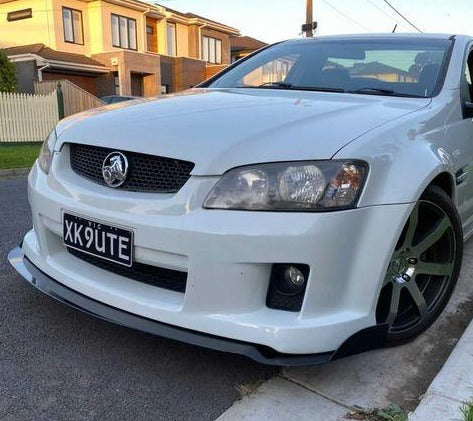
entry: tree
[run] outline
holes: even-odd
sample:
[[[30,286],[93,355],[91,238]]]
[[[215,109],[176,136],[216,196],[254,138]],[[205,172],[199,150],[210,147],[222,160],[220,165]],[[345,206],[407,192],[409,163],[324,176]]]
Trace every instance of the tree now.
[[[17,86],[16,67],[14,63],[10,61],[4,51],[0,49],[0,92],[14,92],[17,90]]]

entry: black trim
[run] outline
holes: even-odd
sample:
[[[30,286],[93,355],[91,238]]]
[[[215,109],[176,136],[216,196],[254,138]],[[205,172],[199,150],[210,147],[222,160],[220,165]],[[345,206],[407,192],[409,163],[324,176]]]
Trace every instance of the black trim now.
[[[349,356],[384,347],[387,337],[389,328],[388,324],[379,324],[360,331],[346,340],[338,349],[333,356],[332,360],[344,358]]]
[[[80,45],[84,45],[84,34],[83,15],[81,10],[63,6],[62,9],[63,31],[64,38],[64,42],[72,44]],[[66,27],[64,19],[64,11],[66,10],[70,11],[71,15],[71,27],[72,31],[73,41],[70,41],[66,39]],[[80,42],[76,42],[76,35],[74,27],[74,17],[73,12],[79,12],[80,14],[81,32],[82,37],[82,41]]]
[[[387,325],[380,325],[371,327],[358,332],[346,340],[337,351],[314,354],[288,354],[280,353],[269,347],[262,345],[221,337],[167,324],[139,316],[113,307],[90,298],[67,287],[51,278],[35,266],[24,254],[20,247],[15,247],[8,255],[9,262],[26,281],[45,294],[60,302],[85,313],[116,324],[173,340],[193,345],[220,351],[242,355],[260,363],[275,366],[301,366],[322,364],[334,359],[340,358],[384,346],[388,329]]]
[[[436,84],[434,88],[429,97],[433,98],[439,95],[443,88],[445,83],[447,74],[449,69],[455,43],[455,38],[450,36],[449,40],[451,42],[447,50],[441,66],[441,69],[438,75]]]
[[[467,66],[472,76],[471,68],[470,70],[468,63],[470,57],[473,53],[473,42],[469,42],[465,50],[463,59],[462,70],[460,85],[460,95],[462,111],[462,115],[463,119],[470,119],[473,115],[473,111],[467,108],[467,102],[473,101],[472,93],[466,79],[466,74]]]

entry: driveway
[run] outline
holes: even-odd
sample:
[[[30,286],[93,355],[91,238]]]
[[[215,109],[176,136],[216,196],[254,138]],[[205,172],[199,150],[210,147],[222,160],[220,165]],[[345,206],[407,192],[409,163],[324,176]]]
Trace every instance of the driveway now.
[[[26,178],[0,179],[0,321],[0,417],[1,421],[46,420],[88,420],[214,420],[240,396],[235,386],[254,383],[272,376],[277,370],[256,364],[244,358],[188,346],[137,332],[102,321],[70,309],[37,292],[18,277],[6,262],[6,253],[21,241],[22,236],[32,226],[26,194]]]

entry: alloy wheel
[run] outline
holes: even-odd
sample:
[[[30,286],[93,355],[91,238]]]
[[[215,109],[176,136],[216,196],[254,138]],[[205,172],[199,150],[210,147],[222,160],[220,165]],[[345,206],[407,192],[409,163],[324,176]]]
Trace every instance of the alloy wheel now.
[[[376,315],[378,323],[387,323],[389,327],[389,335],[405,335],[410,336],[411,332],[419,330],[433,319],[437,309],[443,304],[454,274],[456,253],[456,235],[451,220],[443,208],[430,201],[420,200],[415,206],[405,226],[394,251],[385,276]]]

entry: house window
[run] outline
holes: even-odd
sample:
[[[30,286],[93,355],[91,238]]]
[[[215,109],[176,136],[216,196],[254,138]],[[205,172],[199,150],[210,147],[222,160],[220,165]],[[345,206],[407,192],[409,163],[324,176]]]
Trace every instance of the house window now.
[[[154,30],[153,26],[149,25],[146,25],[146,32],[148,35],[152,35],[154,34]]]
[[[176,56],[177,54],[177,44],[176,29],[176,25],[172,23],[168,23],[167,26],[167,54],[170,56]]]
[[[126,49],[137,50],[137,45],[136,21],[137,20],[113,14],[111,15],[112,33],[112,46]]]
[[[212,37],[203,36],[202,41],[202,59],[209,63],[216,64],[222,64],[222,42],[220,39],[210,38]]]
[[[82,12],[78,10],[64,7],[62,9],[64,32],[64,38],[65,42],[79,44],[84,44],[83,31]]]

